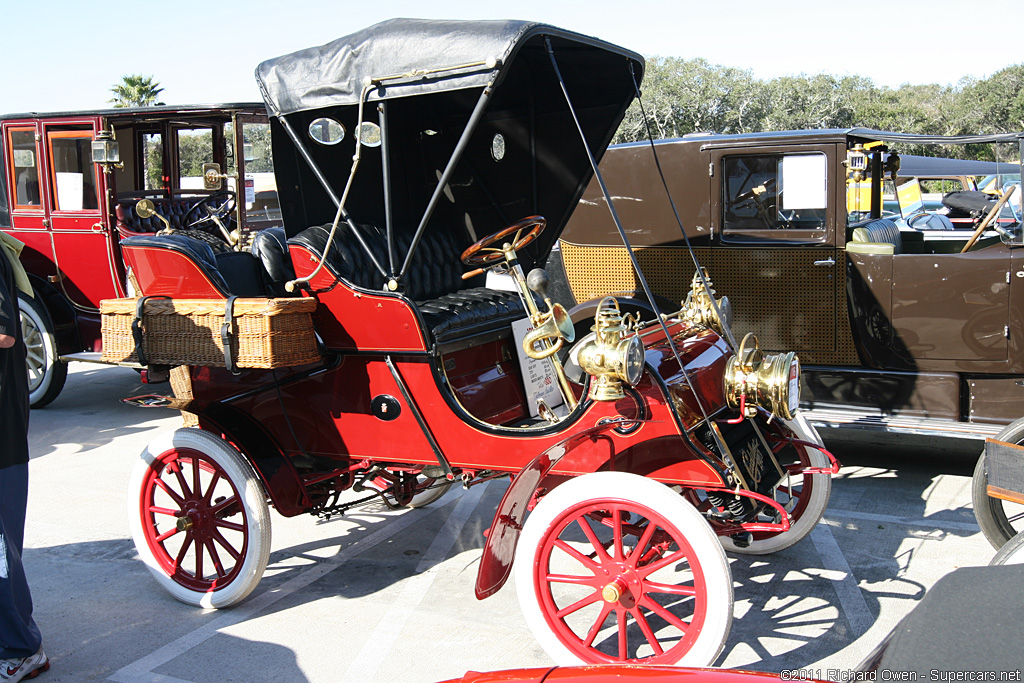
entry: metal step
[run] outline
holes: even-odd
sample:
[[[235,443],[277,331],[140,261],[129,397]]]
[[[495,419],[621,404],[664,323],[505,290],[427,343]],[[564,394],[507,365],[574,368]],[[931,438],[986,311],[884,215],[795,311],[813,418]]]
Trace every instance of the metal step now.
[[[70,354],[60,355],[59,360],[66,363],[72,361],[83,362],[107,365],[117,365],[123,367],[130,367],[140,369],[142,366],[137,363],[129,362],[111,363],[101,360],[102,352],[79,352]]]
[[[1006,425],[959,422],[940,419],[885,415],[873,412],[834,408],[801,409],[801,414],[817,428],[880,431],[887,433],[947,437],[983,440],[997,435]]]

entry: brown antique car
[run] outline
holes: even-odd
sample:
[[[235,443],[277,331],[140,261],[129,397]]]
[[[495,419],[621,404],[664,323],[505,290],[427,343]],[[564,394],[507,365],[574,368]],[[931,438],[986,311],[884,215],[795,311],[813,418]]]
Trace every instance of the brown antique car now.
[[[801,410],[815,426],[979,439],[997,436],[1011,443],[1024,443],[1024,421],[1006,426],[1024,414],[1024,258],[1019,185],[1005,185],[991,208],[951,220],[927,222],[918,230],[883,210],[883,188],[903,181],[898,163],[900,144],[1000,144],[1000,155],[1019,158],[1024,133],[941,139],[852,128],[736,135],[692,135],[679,139],[614,146],[605,153],[599,168],[654,293],[662,297],[665,312],[686,295],[697,260],[707,269],[717,291],[731,299],[736,338],[756,329],[764,350],[795,349],[802,363]],[[599,186],[591,181],[547,266],[581,336],[600,297],[615,292],[623,306],[643,315],[653,314],[643,297]],[[1001,500],[986,496],[984,460],[976,478],[976,510],[985,533],[997,547],[1013,535],[1018,512],[1004,510]],[[960,193],[944,196],[946,203],[973,193]],[[943,146],[935,154],[949,157],[952,147]]]
[[[164,219],[175,229],[211,235],[216,247],[221,230],[246,234],[281,223],[269,143],[269,123],[263,104],[233,104],[141,107],[42,114],[33,113],[0,115],[0,229],[26,244],[21,259],[31,279],[35,297],[19,295],[28,354],[30,398],[33,407],[45,406],[59,395],[66,378],[68,360],[99,360],[101,348],[99,300],[126,296],[133,290],[119,243],[123,237],[153,234],[165,228]],[[141,216],[134,206],[141,199],[151,199],[155,214]]]

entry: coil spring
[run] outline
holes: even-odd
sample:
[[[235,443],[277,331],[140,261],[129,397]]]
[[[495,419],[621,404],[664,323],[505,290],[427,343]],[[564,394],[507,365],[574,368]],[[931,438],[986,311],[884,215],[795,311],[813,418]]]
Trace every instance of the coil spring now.
[[[738,496],[732,496],[728,499],[719,493],[708,492],[708,501],[715,507],[724,510],[734,517],[741,517],[746,513],[742,501]]]

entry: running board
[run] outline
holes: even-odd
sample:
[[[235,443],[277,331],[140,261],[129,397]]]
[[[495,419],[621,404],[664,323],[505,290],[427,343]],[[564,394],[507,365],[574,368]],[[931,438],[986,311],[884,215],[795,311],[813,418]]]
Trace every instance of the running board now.
[[[941,419],[883,415],[877,413],[859,412],[838,409],[819,408],[815,409],[803,409],[799,412],[816,428],[881,431],[880,432],[981,440],[996,436],[1004,429],[1006,425],[959,422]]]
[[[62,355],[58,359],[66,363],[72,361],[83,362],[107,365],[117,365],[123,367],[142,368],[142,366],[134,362],[124,362],[114,363],[103,361],[101,352],[80,352]]]

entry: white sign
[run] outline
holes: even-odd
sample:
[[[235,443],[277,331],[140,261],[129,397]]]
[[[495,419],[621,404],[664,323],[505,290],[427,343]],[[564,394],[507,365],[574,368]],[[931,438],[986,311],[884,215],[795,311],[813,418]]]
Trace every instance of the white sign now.
[[[548,406],[552,408],[563,403],[563,398],[559,389],[556,375],[548,360],[535,360],[525,354],[522,343],[527,333],[533,330],[533,325],[527,317],[512,323],[513,335],[518,356],[531,417],[539,416],[538,400],[542,398]]]
[[[826,209],[826,157],[822,154],[812,154],[808,155],[787,155],[782,158],[782,210],[809,209]]]

